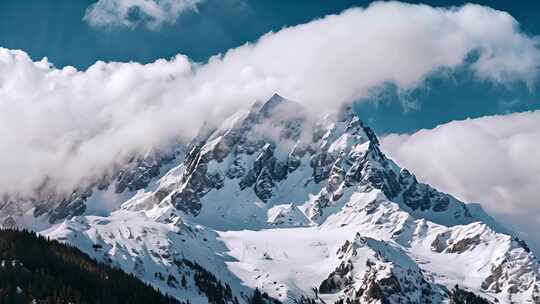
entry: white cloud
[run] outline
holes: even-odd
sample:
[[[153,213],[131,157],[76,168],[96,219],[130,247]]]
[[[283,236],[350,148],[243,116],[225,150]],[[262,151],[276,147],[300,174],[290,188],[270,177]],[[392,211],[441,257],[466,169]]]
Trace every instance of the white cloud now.
[[[170,60],[159,60],[150,64],[97,62],[85,71],[79,71],[71,67],[56,69],[45,59],[34,63],[25,52],[0,49],[0,147],[0,188],[3,193],[28,193],[40,186],[45,178],[67,191],[82,180],[94,177],[122,161],[133,152],[147,150],[179,137],[184,139],[193,136],[203,121],[218,122],[226,115],[250,104],[257,99],[265,99],[275,92],[308,105],[312,111],[320,113],[367,96],[374,87],[390,83],[396,84],[401,91],[419,86],[429,74],[443,70],[448,72],[463,65],[469,53],[476,52],[481,59],[469,66],[481,79],[505,84],[515,81],[533,82],[538,76],[540,52],[532,39],[519,32],[516,21],[506,13],[475,5],[449,9],[440,9],[422,5],[410,5],[392,2],[375,4],[366,9],[353,9],[305,24],[266,34],[254,44],[247,44],[210,59],[208,63],[193,63],[185,56],[179,55]],[[530,64],[513,64],[524,57]],[[508,41],[513,41],[512,47],[507,47]],[[503,64],[483,64],[494,62]]]
[[[143,24],[151,29],[155,29],[165,23],[174,23],[181,14],[188,10],[196,10],[196,6],[203,0],[99,0],[87,8],[83,19],[93,26],[122,26],[133,27],[139,24]]]
[[[540,111],[535,111],[451,122],[430,130],[422,130],[411,135],[389,135],[382,139],[383,149],[401,165],[410,169],[422,180],[427,182],[466,201],[479,203],[509,227],[516,228],[540,253],[540,241],[537,236],[540,225],[540,158],[537,154],[540,149]]]

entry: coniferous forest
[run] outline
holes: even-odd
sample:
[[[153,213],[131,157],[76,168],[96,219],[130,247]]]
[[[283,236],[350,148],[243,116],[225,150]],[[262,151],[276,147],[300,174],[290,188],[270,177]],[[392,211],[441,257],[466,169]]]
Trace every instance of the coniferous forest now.
[[[119,270],[97,262],[77,249],[45,238],[28,231],[0,230],[0,304],[25,303],[75,303],[102,303],[106,304],[123,303],[182,303],[172,298],[164,295],[150,286]]]

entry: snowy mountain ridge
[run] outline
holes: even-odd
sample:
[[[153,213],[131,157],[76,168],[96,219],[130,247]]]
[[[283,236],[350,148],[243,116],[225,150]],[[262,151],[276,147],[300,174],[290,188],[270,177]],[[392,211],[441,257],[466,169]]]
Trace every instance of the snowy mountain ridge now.
[[[414,175],[385,156],[373,131],[347,108],[335,118],[327,115],[314,121],[307,115],[301,105],[274,94],[266,103],[256,103],[247,111],[236,113],[215,129],[202,131],[189,145],[177,148],[173,156],[154,157],[155,161],[135,160],[134,165],[92,192],[73,194],[84,199],[41,204],[4,202],[0,209],[3,226],[29,227],[43,234],[76,246],[97,259],[117,266],[179,299],[189,299],[193,303],[218,303],[203,290],[200,280],[213,274],[216,286],[223,283],[223,303],[246,302],[255,288],[284,303],[313,302],[320,303],[449,303],[454,285],[484,298],[489,303],[540,303],[540,264],[524,243],[494,221],[477,205],[469,205],[416,180]]]

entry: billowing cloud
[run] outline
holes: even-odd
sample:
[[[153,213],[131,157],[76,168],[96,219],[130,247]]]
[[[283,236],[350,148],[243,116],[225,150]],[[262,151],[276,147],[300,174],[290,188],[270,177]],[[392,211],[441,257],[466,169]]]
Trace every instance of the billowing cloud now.
[[[182,55],[148,64],[97,62],[83,72],[70,67],[58,69],[45,59],[34,63],[23,51],[0,49],[0,147],[0,192],[29,194],[46,180],[67,191],[85,179],[90,179],[124,160],[135,152],[141,152],[166,144],[171,140],[191,138],[204,121],[219,122],[223,117],[260,99],[268,98],[275,92],[305,104],[317,114],[368,96],[376,87],[392,83],[402,90],[417,88],[431,73],[468,67],[483,81],[506,84],[516,81],[531,83],[539,76],[540,56],[535,40],[520,32],[517,22],[507,13],[476,5],[467,5],[460,8],[443,9],[426,6],[384,2],[372,5],[365,9],[355,8],[311,22],[264,35],[256,43],[244,45],[212,58],[206,63],[194,63]]]
[[[151,29],[155,29],[165,23],[174,23],[181,14],[188,10],[195,10],[197,4],[203,0],[99,0],[87,8],[83,19],[93,26],[103,27],[104,26],[119,26],[134,27],[139,24],[143,24]]]
[[[540,253],[540,239],[537,238],[540,225],[540,158],[536,155],[540,149],[540,111],[535,111],[450,122],[430,130],[422,130],[410,135],[390,135],[383,138],[382,143],[384,150],[401,165],[410,169],[422,180],[427,182],[466,201],[479,203],[509,227],[516,228]]]

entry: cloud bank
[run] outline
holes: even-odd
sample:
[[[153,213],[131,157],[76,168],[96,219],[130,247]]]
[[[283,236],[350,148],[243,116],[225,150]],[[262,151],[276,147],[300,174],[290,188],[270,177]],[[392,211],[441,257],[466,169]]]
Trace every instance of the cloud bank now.
[[[56,68],[45,59],[34,63],[24,51],[0,49],[0,147],[0,193],[31,195],[46,179],[61,191],[68,191],[83,181],[100,176],[114,165],[121,163],[135,152],[143,152],[166,144],[172,140],[187,140],[195,134],[204,121],[217,123],[224,117],[276,92],[306,105],[315,113],[332,110],[344,104],[366,97],[377,87],[392,83],[401,91],[418,87],[432,73],[466,67],[474,72],[478,79],[505,85],[516,81],[532,83],[539,77],[540,53],[536,40],[521,33],[517,22],[507,13],[476,5],[445,9],[391,2],[373,4],[365,9],[355,8],[311,22],[264,35],[256,43],[244,45],[212,58],[207,63],[195,63],[182,54],[168,60],[161,59],[149,64],[110,62],[98,62],[82,72],[72,67]]]
[[[144,25],[151,29],[156,29],[165,23],[174,23],[183,12],[190,10],[196,10],[196,5],[203,0],[99,0],[87,8],[83,19],[91,25],[99,27],[110,26],[123,26],[132,28],[140,24]]]
[[[540,111],[535,111],[451,122],[430,130],[422,130],[411,135],[390,135],[383,138],[382,144],[385,151],[400,164],[412,170],[420,179],[429,183],[442,190],[450,193],[465,201],[478,202],[509,227],[516,227],[527,240],[540,252],[540,241],[537,236],[540,225],[540,159],[537,155],[540,145]]]

